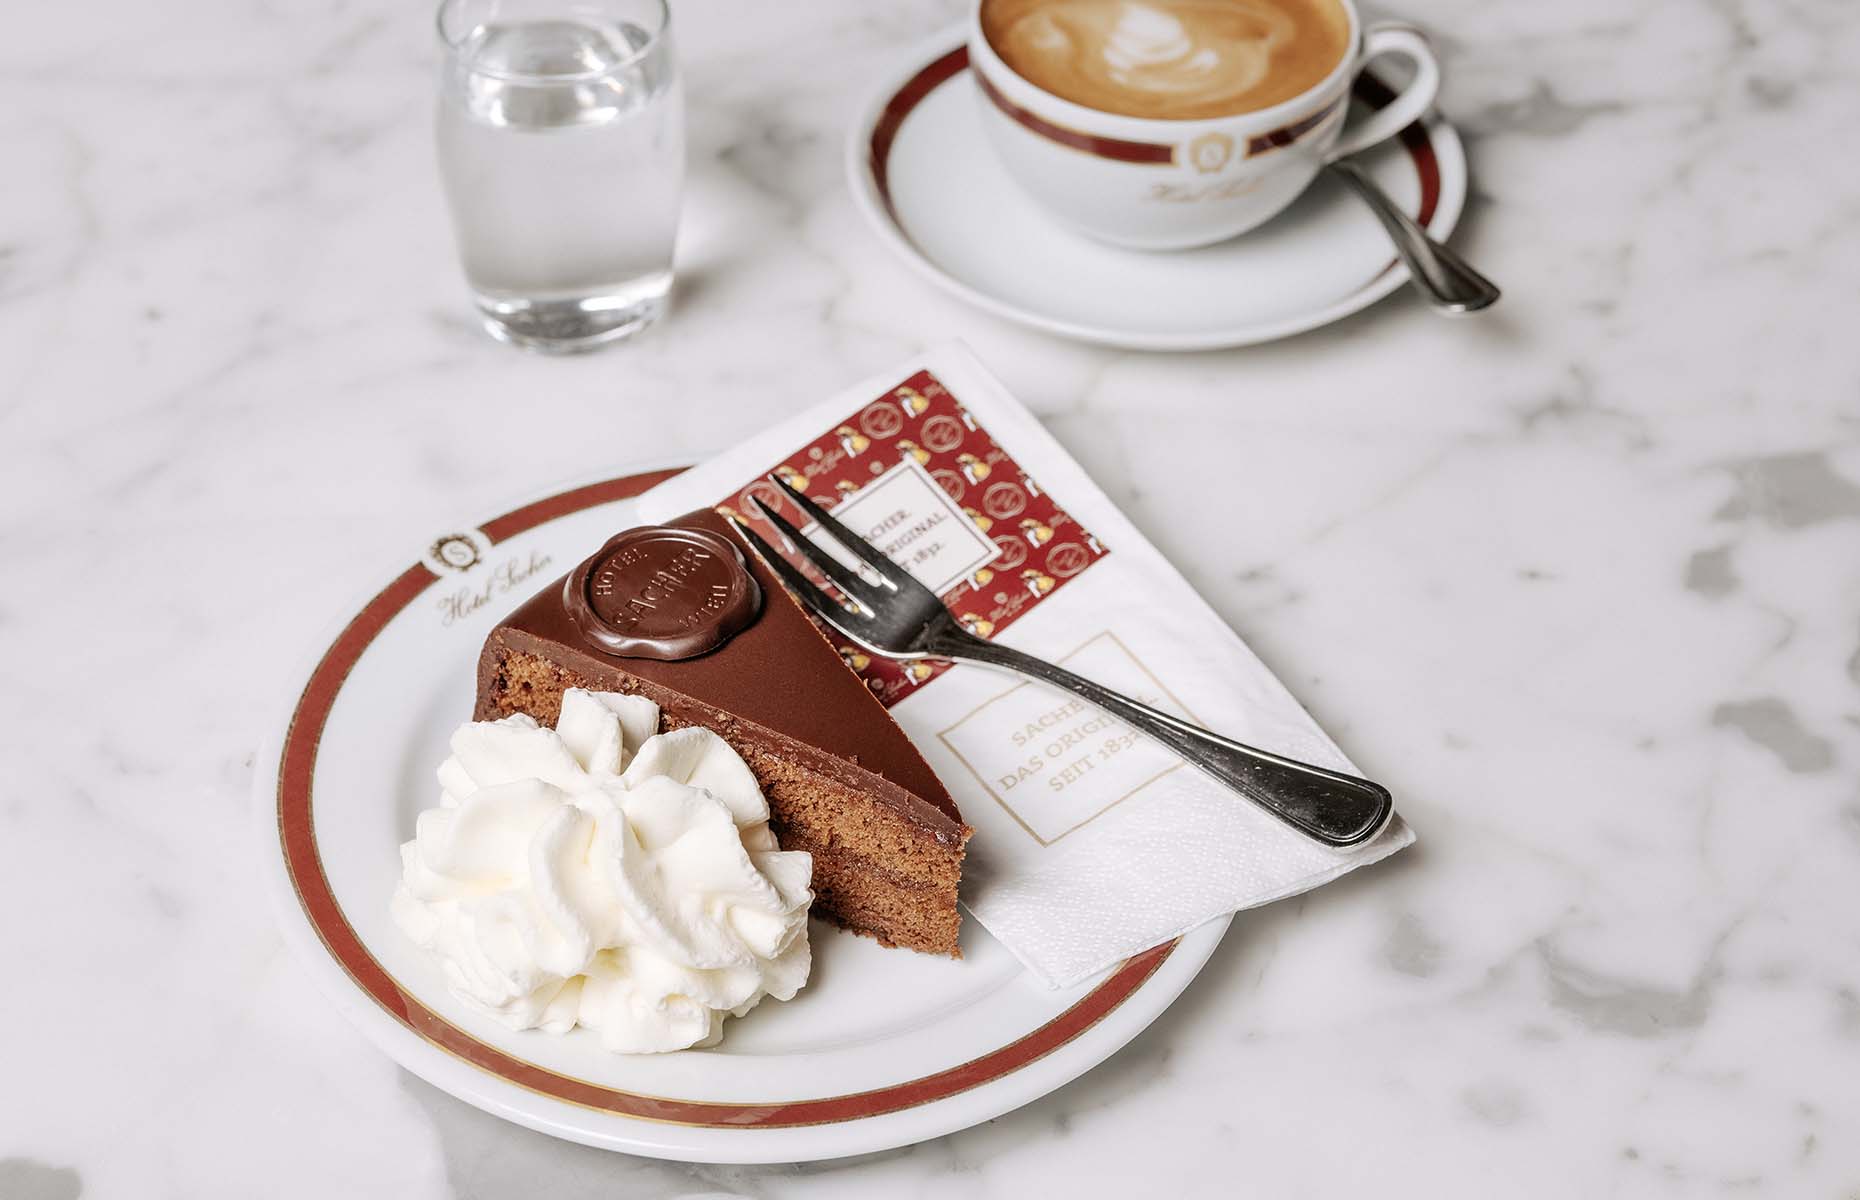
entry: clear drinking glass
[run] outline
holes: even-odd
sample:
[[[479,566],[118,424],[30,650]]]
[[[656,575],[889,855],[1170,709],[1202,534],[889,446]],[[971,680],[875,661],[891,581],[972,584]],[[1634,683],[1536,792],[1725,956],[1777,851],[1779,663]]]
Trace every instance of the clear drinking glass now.
[[[437,124],[438,157],[465,273],[488,330],[502,340],[546,351],[582,351],[645,329],[663,311],[673,278],[672,258],[684,172],[684,113],[665,0],[443,0],[436,21],[446,52]]]

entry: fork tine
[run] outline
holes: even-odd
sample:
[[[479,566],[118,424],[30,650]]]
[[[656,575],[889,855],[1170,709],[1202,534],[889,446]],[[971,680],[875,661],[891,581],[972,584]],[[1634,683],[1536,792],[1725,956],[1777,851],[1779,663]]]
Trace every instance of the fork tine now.
[[[858,637],[858,633],[846,627],[843,621],[866,621],[870,618],[845,606],[828,595],[789,562],[748,525],[735,516],[728,516],[727,520],[758,556],[782,581],[804,606],[849,636]]]
[[[854,533],[809,497],[778,476],[771,476],[774,482],[812,519],[847,550],[876,571],[891,590],[921,588],[915,579],[876,548]]]
[[[776,510],[763,502],[759,496],[752,495],[750,499],[766,519],[784,535],[797,551],[824,574],[849,598],[871,611],[881,597],[881,589],[868,582],[804,536],[797,528]]]

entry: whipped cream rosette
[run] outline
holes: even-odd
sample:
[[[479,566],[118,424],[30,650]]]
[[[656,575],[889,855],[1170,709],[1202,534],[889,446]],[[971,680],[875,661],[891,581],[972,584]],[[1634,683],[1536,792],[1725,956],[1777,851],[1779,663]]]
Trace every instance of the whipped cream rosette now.
[[[726,1016],[742,1016],[767,995],[786,1001],[805,983],[811,963],[807,929],[812,863],[808,853],[780,850],[768,823],[767,803],[744,761],[715,733],[696,726],[657,735],[659,708],[644,698],[570,689],[553,730],[523,715],[462,726],[451,738],[452,755],[438,768],[441,804],[418,815],[415,838],[400,847],[404,874],[391,904],[395,921],[413,941],[439,957],[454,995],[513,1028],[566,1032],[579,1024],[598,1030],[605,1047],[618,1052],[657,1052],[716,1044]]]

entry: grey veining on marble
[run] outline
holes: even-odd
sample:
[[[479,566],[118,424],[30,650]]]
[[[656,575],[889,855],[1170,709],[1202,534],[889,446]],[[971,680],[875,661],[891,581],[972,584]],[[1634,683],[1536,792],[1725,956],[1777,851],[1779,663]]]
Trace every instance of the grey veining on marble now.
[[[1448,324],[1403,295],[1327,330],[1243,352],[1182,356],[1107,353],[1005,327],[922,285],[861,227],[839,177],[843,120],[882,62],[958,14],[956,0],[779,5],[678,0],[694,167],[672,318],[634,346],[576,361],[529,359],[487,342],[470,324],[434,174],[428,125],[434,56],[420,3],[24,5],[0,42],[0,718],[1,1198],[124,1196],[693,1197],[1318,1196],[1860,1196],[1860,386],[1860,171],[1847,148],[1860,121],[1860,10],[1833,1],[1384,5],[1437,35],[1476,190],[1457,241],[1507,292],[1487,318]],[[637,460],[697,455],[934,340],[967,338],[1364,766],[1395,789],[1422,842],[1380,868],[1242,918],[1182,1001],[1112,1061],[1044,1100],[974,1130],[895,1153],[805,1167],[692,1167],[607,1156],[504,1125],[406,1076],[353,1032],[283,949],[262,898],[250,841],[252,758],[320,630],[433,530],[550,483]]]

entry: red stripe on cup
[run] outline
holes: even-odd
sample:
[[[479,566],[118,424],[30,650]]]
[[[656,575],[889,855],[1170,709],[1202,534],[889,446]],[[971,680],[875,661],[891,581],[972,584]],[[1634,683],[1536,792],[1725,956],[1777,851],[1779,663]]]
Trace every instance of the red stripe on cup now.
[[[975,73],[977,84],[998,109],[1022,126],[1049,140],[1098,157],[1140,165],[1169,165],[1174,162],[1175,148],[1171,145],[1121,140],[1092,135],[1050,122],[1009,99],[995,88],[981,71]]]
[[[1178,159],[1175,145],[1112,139],[1089,134],[1050,122],[1011,100],[998,90],[981,71],[976,71],[976,81],[983,92],[998,109],[1017,123],[1042,137],[1077,150],[1112,160],[1144,165],[1173,165]],[[1251,156],[1290,145],[1328,120],[1345,101],[1340,100],[1291,124],[1250,138],[1247,143],[1246,156]],[[953,67],[941,78],[946,78],[966,65],[967,51],[965,46],[939,61],[939,65],[955,55],[962,55],[963,63]],[[904,98],[923,76],[919,75],[898,96]],[[915,97],[906,108],[912,107],[920,97]],[[936,86],[932,82],[925,91]],[[879,141],[875,132],[874,145]]]
[[[1329,119],[1346,101],[1340,100],[1305,118],[1281,128],[1249,139],[1246,152],[1248,157],[1290,145]]]

